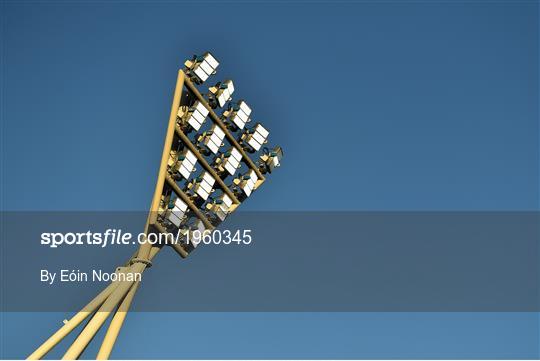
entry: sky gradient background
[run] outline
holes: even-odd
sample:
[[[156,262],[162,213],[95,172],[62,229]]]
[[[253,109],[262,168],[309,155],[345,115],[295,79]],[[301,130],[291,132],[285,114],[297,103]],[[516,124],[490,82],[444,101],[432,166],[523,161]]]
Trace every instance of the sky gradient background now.
[[[237,95],[247,99],[258,119],[271,130],[270,141],[282,145],[285,151],[283,166],[241,209],[269,210],[539,210],[538,43],[538,5],[537,1],[405,2],[261,2],[249,4],[241,1],[213,2],[21,2],[2,2],[2,210],[147,210],[152,195],[178,67],[192,54],[210,50],[222,62],[215,80],[233,77]],[[112,357],[126,358],[539,358],[539,317],[537,313],[495,314],[397,314],[135,314],[129,316]],[[2,357],[25,358],[68,314],[2,314]]]

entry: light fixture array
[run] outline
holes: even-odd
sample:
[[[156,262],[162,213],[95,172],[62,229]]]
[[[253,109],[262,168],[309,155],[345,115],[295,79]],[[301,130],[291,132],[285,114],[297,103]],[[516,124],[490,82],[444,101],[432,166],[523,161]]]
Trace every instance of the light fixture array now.
[[[167,177],[161,193],[157,217],[153,223],[158,231],[185,234],[202,226],[207,230],[212,230],[218,225],[262,184],[266,180],[264,174],[269,173],[280,165],[282,154],[281,148],[276,146],[277,151],[270,151],[264,145],[268,142],[269,132],[260,122],[248,128],[253,111],[244,99],[233,101],[233,95],[235,88],[231,79],[219,82],[206,91],[202,88],[211,75],[215,74],[219,64],[211,53],[205,53],[201,56],[195,56],[186,63],[184,82],[187,90],[183,95],[176,114],[175,136],[167,164]],[[171,198],[181,198],[188,206],[179,225],[174,212],[167,210]],[[181,242],[175,248],[184,258],[192,250]],[[198,175],[193,172],[196,163],[202,165],[202,171]],[[205,126],[206,118],[211,121]],[[179,147],[184,151],[176,151]]]

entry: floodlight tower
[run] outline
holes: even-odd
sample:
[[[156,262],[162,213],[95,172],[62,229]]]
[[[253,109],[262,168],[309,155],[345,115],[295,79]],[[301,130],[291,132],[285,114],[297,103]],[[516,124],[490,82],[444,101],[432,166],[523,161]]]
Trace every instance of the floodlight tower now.
[[[152,260],[164,246],[169,246],[185,259],[196,247],[195,243],[186,241],[194,232],[208,232],[214,229],[265,181],[265,175],[279,167],[283,153],[280,147],[270,149],[265,146],[269,133],[259,122],[250,127],[252,110],[244,100],[233,101],[234,85],[231,79],[212,85],[206,93],[201,86],[215,73],[219,64],[212,54],[207,52],[185,62],[185,67],[179,71],[155,190],[144,231],[146,236],[166,235],[166,241],[157,244],[143,243],[135,254],[122,266],[115,269],[118,274],[141,274],[152,265]],[[27,358],[40,359],[88,317],[88,322],[65,353],[62,359],[78,359],[108,318],[112,318],[96,359],[108,359],[140,282],[124,279],[111,283],[79,312],[69,320]],[[181,237],[175,238],[178,233]]]

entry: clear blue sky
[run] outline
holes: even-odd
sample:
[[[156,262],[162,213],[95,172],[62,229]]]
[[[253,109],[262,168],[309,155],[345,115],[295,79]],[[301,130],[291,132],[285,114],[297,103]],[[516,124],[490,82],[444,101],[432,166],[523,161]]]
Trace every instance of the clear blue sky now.
[[[221,62],[218,78],[233,77],[237,93],[250,102],[255,116],[271,129],[271,140],[285,148],[284,166],[242,209],[263,210],[539,210],[538,41],[538,5],[537,1],[383,2],[360,1],[224,2],[59,2],[2,2],[2,210],[147,210],[152,194],[177,70],[190,55],[210,49]],[[113,356],[117,358],[399,358],[530,358],[539,356],[539,314],[396,314],[136,314],[130,315]],[[67,314],[4,314],[2,322],[2,357],[25,357]],[[122,192],[113,186],[126,180]]]

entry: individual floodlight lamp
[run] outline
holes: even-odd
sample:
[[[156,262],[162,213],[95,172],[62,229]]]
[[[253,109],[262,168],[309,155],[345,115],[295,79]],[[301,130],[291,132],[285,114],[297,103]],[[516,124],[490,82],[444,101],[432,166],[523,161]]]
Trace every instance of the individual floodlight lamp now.
[[[261,149],[262,145],[266,143],[269,133],[260,123],[257,123],[254,128],[247,130],[242,137],[245,145],[245,149],[251,152],[259,151]]]
[[[178,170],[179,174],[186,179],[189,179],[191,173],[195,171],[195,167],[197,160],[196,155],[191,151],[186,148],[183,152],[178,155],[178,160],[176,165]]]
[[[208,99],[210,106],[214,109],[218,107],[224,107],[227,102],[232,99],[232,95],[235,89],[232,80],[227,80],[218,83],[209,89]]]
[[[281,147],[277,146],[272,150],[264,149],[263,153],[260,157],[259,165],[262,173],[270,173],[276,168],[280,166],[281,160],[283,156],[283,152]]]
[[[220,222],[224,221],[226,217],[230,211],[233,203],[230,197],[225,194],[223,194],[212,202],[208,204],[207,208],[213,212]]]
[[[185,203],[179,198],[171,199],[168,206],[168,210],[166,212],[165,217],[173,224],[177,227],[179,227],[183,219],[188,207],[186,203]]]
[[[242,155],[238,149],[233,146],[230,150],[223,154],[218,158],[216,160],[216,165],[219,172],[222,173],[226,171],[229,175],[234,176],[237,170],[241,165],[240,163],[242,159]]]
[[[214,177],[210,173],[205,171],[196,179],[193,187],[193,191],[200,197],[204,200],[207,200],[210,194],[213,190],[213,187],[216,181]]]
[[[245,197],[249,197],[254,189],[256,188],[256,183],[258,179],[258,177],[255,171],[251,170],[246,173],[238,178],[234,180],[234,185],[235,184],[239,187],[242,192],[240,196],[244,195]]]
[[[200,56],[194,56],[192,59],[185,62],[186,69],[186,73],[191,80],[197,84],[201,84],[207,80],[209,76],[216,73],[216,70],[219,64],[215,58],[213,57],[211,53],[207,52]]]
[[[185,243],[184,248],[189,252],[193,251],[200,243],[202,239],[201,239],[205,231],[209,230],[208,229],[201,220],[196,220],[193,224],[186,227],[182,229],[181,234],[183,234],[186,239],[189,239],[189,243]]]
[[[232,130],[243,129],[246,123],[250,121],[251,109],[243,99],[239,101],[234,103],[230,103],[228,109],[223,113],[226,123]]]
[[[185,68],[179,71],[156,186],[144,232],[147,238],[165,235],[159,242],[145,242],[124,266],[118,267],[117,272],[141,274],[149,267],[160,250],[169,246],[183,258],[188,257],[197,247],[196,235],[213,230],[236,210],[239,205],[265,182],[265,175],[280,165],[283,152],[278,146],[271,151],[265,149],[260,156],[254,155],[252,159],[248,153],[258,152],[268,139],[269,132],[259,123],[249,129],[245,126],[251,115],[251,109],[243,100],[231,105],[220,117],[212,109],[227,106],[235,87],[230,79],[219,83],[205,96],[206,91],[199,88],[217,68],[219,64],[209,52],[185,62]],[[64,359],[78,359],[110,316],[110,322],[97,356],[98,360],[108,358],[138,287],[140,281],[115,281],[106,288],[81,311],[65,322],[63,326],[30,355],[28,359],[38,359],[44,356],[56,345],[89,317],[91,317],[64,355]],[[201,131],[205,119],[213,123],[208,131]],[[195,165],[203,169],[196,175]],[[177,239],[173,235],[180,235]]]
[[[159,209],[158,207],[157,215],[160,221],[163,225],[164,229],[174,229],[184,222],[187,213],[188,215],[189,209],[188,204],[180,197],[176,195],[171,189],[164,192],[160,200]]]
[[[207,118],[209,111],[203,103],[199,101],[195,101],[190,107],[184,106],[180,107],[177,113],[179,123],[183,130],[189,132],[190,128],[198,131]]]
[[[220,148],[223,144],[223,140],[225,136],[224,131],[216,124],[214,124],[211,129],[211,130],[207,132],[202,135],[202,144],[204,144],[208,150],[210,150],[213,154],[217,154]]]

